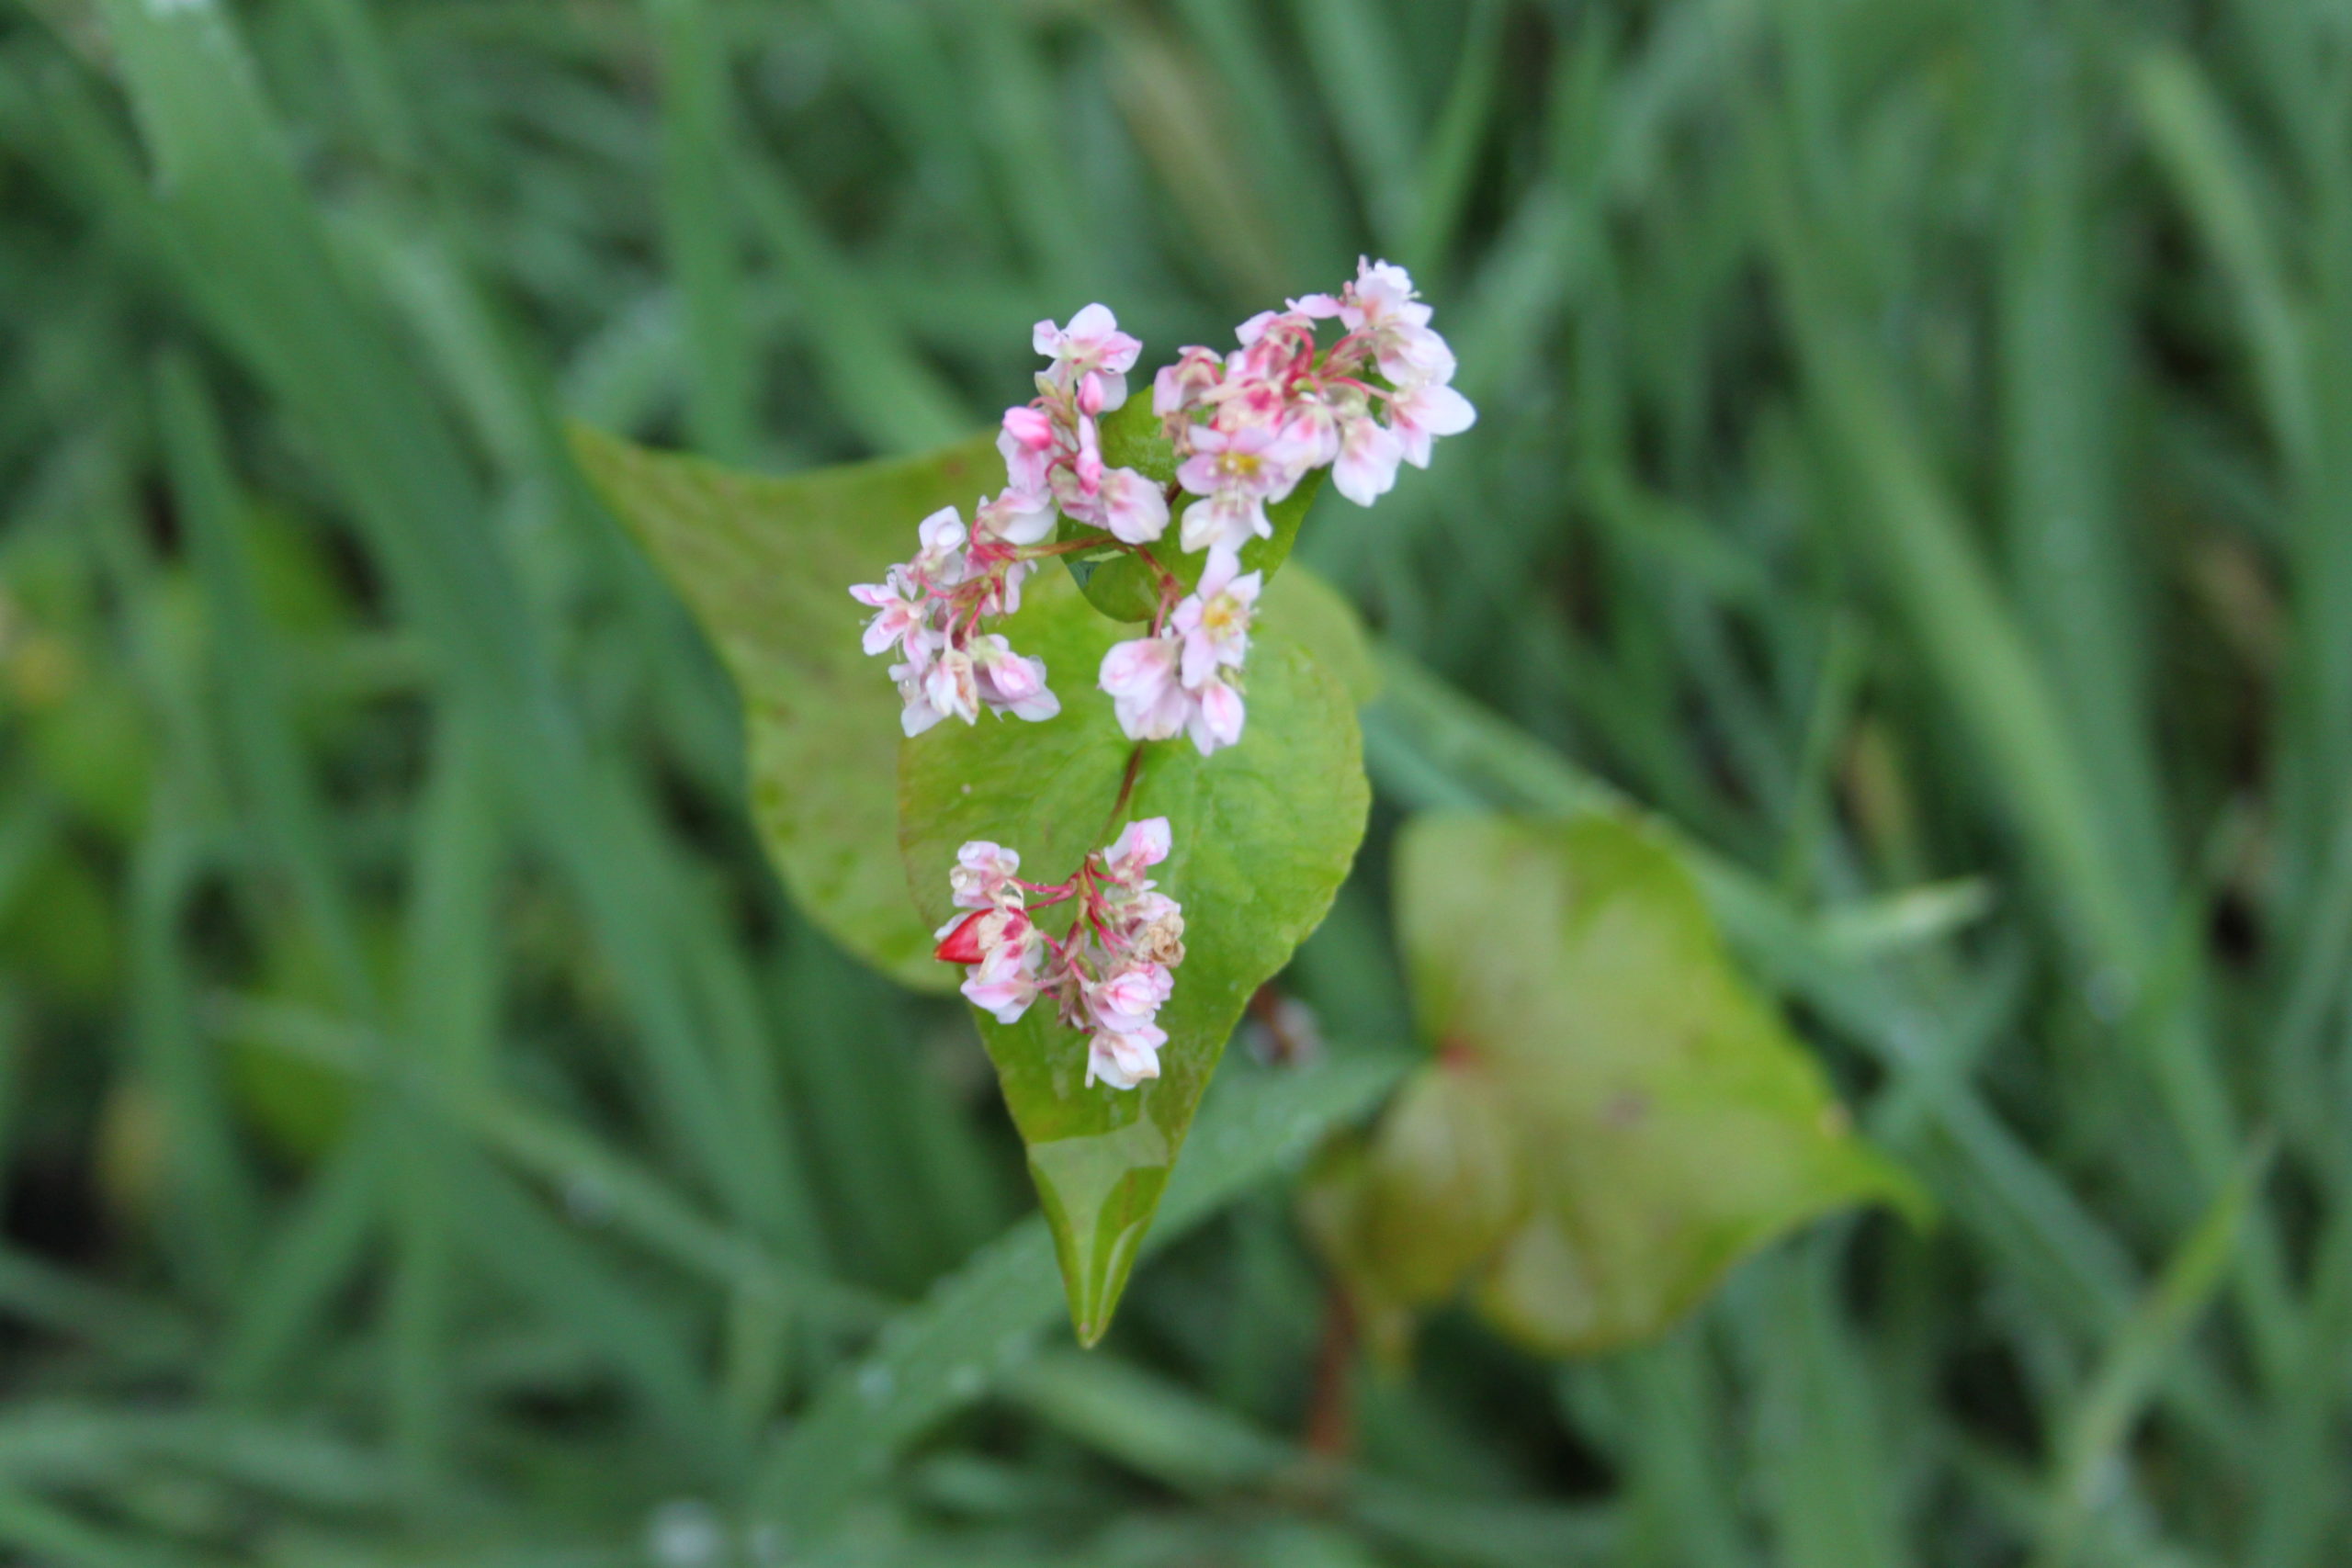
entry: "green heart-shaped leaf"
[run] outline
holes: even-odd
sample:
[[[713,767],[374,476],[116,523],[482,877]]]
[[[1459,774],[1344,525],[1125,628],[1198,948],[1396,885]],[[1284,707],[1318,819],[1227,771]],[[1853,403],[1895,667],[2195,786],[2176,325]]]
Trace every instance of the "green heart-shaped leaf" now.
[[[1306,649],[1322,667],[1337,678],[1353,703],[1360,707],[1379,694],[1381,672],[1368,636],[1353,605],[1336,588],[1302,564],[1265,585],[1260,604],[1260,622]]]
[[[917,457],[839,467],[786,479],[741,472],[687,457],[652,452],[590,429],[571,433],[582,466],[686,600],[732,673],[744,705],[753,810],[765,850],[803,910],[847,949],[906,985],[932,991],[953,989],[956,974],[931,959],[932,937],[910,899],[896,854],[895,782],[902,706],[882,660],[863,654],[859,629],[869,612],[848,597],[849,585],[880,581],[888,567],[914,553],[916,524],[941,506],[970,507],[1006,480],[990,436]]]
[[[1811,1216],[1843,1204],[1880,1197],[1923,1213],[1926,1201],[1907,1176],[1852,1133],[1814,1060],[1733,969],[1693,882],[1670,850],[1629,822],[1599,814],[1559,822],[1446,814],[1415,818],[1400,838],[1395,907],[1421,1026],[1442,1055],[1435,1069],[1484,1082],[1468,1120],[1433,1100],[1385,1175],[1392,1183],[1418,1167],[1444,1173],[1487,1223],[1500,1211],[1491,1176],[1465,1183],[1464,1154],[1435,1146],[1465,1126],[1509,1125],[1526,1207],[1487,1266],[1480,1305],[1502,1329],[1547,1354],[1591,1351],[1653,1336],[1702,1295],[1737,1258]],[[1432,1283],[1425,1268],[1385,1284],[1388,1300],[1427,1299]],[[1385,1256],[1439,1265],[1456,1254],[1447,1248],[1406,1249],[1392,1241]],[[1380,1224],[1378,1186],[1364,1194],[1365,1224]]]
[[[899,790],[905,864],[916,899],[934,925],[953,915],[946,875],[962,842],[987,839],[1019,852],[1030,880],[1062,881],[1131,819],[1166,816],[1173,851],[1154,874],[1185,911],[1187,953],[1158,1021],[1170,1037],[1159,1054],[1161,1076],[1129,1092],[1086,1086],[1087,1036],[1060,1024],[1044,1001],[1010,1027],[977,1014],[1055,1236],[1076,1330],[1091,1345],[1106,1328],[1203,1091],[1244,1006],[1325,915],[1363,832],[1369,799],[1352,702],[1340,680],[1283,627],[1279,604],[1270,597],[1247,666],[1249,717],[1242,741],[1204,759],[1182,739],[1137,747],[1124,737],[1095,679],[1104,651],[1134,630],[1102,619],[1062,575],[1036,579],[1021,613],[1001,626],[1017,651],[1044,659],[1064,708],[1043,724],[985,717],[976,726],[944,723],[903,747]],[[1136,781],[1125,809],[1114,812],[1132,758]]]
[[[1173,482],[1177,467],[1173,451],[1147,396],[1134,396],[1100,422],[1100,440],[1106,468],[1128,467],[1163,486]],[[1137,622],[1150,619],[1159,605],[1159,581],[1152,568],[1134,555],[1120,553],[1102,558],[1072,558],[1069,568],[1097,608],[1118,621]],[[1326,470],[1317,468],[1301,480],[1287,498],[1266,508],[1272,536],[1250,539],[1238,553],[1242,571],[1261,571],[1269,587],[1288,558],[1305,519],[1321,488]],[[1193,498],[1180,494],[1172,502],[1168,532],[1145,551],[1191,591],[1205,570],[1207,552],[1184,552],[1180,542],[1182,513]],[[1065,541],[1090,539],[1112,546],[1107,532],[1063,518],[1057,537]]]

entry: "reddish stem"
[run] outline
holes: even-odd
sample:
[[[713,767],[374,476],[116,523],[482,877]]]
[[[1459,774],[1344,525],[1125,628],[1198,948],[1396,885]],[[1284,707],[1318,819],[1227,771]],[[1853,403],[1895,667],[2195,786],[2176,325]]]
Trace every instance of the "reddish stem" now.
[[[1104,837],[1108,837],[1110,823],[1114,823],[1126,809],[1138,776],[1143,752],[1142,745],[1138,743],[1131,751],[1123,776],[1120,787],[1110,814],[1110,822],[1105,825]]]
[[[1303,1443],[1307,1453],[1319,1461],[1344,1461],[1354,1450],[1356,1433],[1356,1401],[1357,1327],[1354,1310],[1344,1290],[1335,1283],[1327,1292],[1325,1316],[1316,1360]]]
[[[1047,558],[1102,547],[1107,545],[1119,549],[1132,551],[1137,547],[1112,536],[1097,539],[1079,539],[1057,542],[1053,544],[1022,547],[1018,558],[1026,559]]]

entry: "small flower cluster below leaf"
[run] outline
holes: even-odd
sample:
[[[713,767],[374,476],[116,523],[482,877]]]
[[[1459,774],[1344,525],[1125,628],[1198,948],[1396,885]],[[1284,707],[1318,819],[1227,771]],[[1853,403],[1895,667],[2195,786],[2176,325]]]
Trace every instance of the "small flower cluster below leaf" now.
[[[949,879],[954,903],[967,911],[939,930],[938,958],[969,966],[962,994],[1003,1024],[1016,1022],[1041,997],[1053,999],[1062,1023],[1090,1033],[1087,1081],[1126,1090],[1159,1075],[1158,1052],[1169,1038],[1154,1021],[1184,955],[1182,909],[1143,874],[1167,857],[1172,840],[1165,817],[1132,822],[1108,849],[1091,853],[1070,881],[1057,886],[1023,882],[1018,853],[990,841],[965,842]],[[1030,917],[1034,908],[1074,902],[1073,919],[1065,937],[1057,940]]]

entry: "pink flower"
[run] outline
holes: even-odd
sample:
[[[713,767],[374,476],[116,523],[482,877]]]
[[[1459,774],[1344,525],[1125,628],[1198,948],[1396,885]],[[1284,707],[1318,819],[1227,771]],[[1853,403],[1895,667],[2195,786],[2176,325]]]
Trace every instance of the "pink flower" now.
[[[1155,1019],[1174,990],[1174,969],[1184,958],[1182,909],[1174,900],[1157,891],[1144,874],[1169,857],[1172,839],[1165,817],[1130,821],[1112,845],[1089,857],[1088,865],[1065,884],[1043,887],[1020,882],[1018,853],[993,841],[970,840],[961,846],[948,881],[959,913],[938,930],[933,956],[968,969],[960,987],[968,1001],[1007,1025],[1018,1021],[1041,997],[1052,998],[1060,1022],[1089,1035],[1087,1081],[1125,1091],[1159,1075],[1158,1054],[1170,1038]],[[1082,899],[1066,941],[1050,939],[1030,920],[1023,900],[1033,890],[1056,902],[1076,896]]]
[[[1363,506],[1369,506],[1394,485],[1403,447],[1396,434],[1367,415],[1347,421],[1341,432],[1340,450],[1332,468],[1332,482],[1344,496]]]
[[[1194,593],[1178,604],[1169,623],[1182,642],[1180,678],[1187,688],[1202,686],[1218,666],[1240,667],[1249,649],[1249,632],[1263,581],[1261,571],[1236,576],[1237,561],[1221,556],[1212,558]]]
[[[1055,447],[1056,433],[1051,418],[1043,411],[1030,404],[1006,410],[997,444],[1013,487],[1033,494],[1044,489],[1046,467]]]
[[[1121,909],[1117,930],[1130,956],[1173,969],[1185,956],[1182,940],[1185,926],[1180,903],[1158,891],[1145,889],[1127,901]]]
[[[1195,426],[1191,433],[1193,455],[1179,468],[1178,479],[1185,490],[1203,498],[1185,509],[1181,537],[1183,549],[1237,551],[1250,536],[1272,537],[1272,526],[1264,511],[1267,502],[1287,497],[1301,475],[1296,449],[1275,430],[1257,425],[1228,433],[1213,426]]]
[[[1141,877],[1144,871],[1163,862],[1170,852],[1172,840],[1169,821],[1164,816],[1131,821],[1102,855],[1105,871],[1115,880],[1131,887],[1145,888],[1150,885]]]
[[[1099,525],[1125,543],[1140,545],[1153,542],[1163,535],[1169,520],[1167,499],[1161,488],[1131,468],[1120,468],[1103,474],[1097,500]]]
[[[937,933],[936,959],[971,966],[960,988],[968,999],[1004,1023],[1015,1022],[1040,993],[1039,972],[1046,949],[1045,938],[1019,905],[1020,892],[1016,887],[1009,892],[1011,902],[953,919]],[[1016,862],[1018,858],[994,845],[977,841],[965,845],[960,857],[968,860],[975,851],[990,852]],[[953,885],[963,868],[950,874]]]
[[[1293,374],[1305,369],[1315,347],[1313,321],[1303,313],[1265,311],[1242,323],[1236,335],[1244,347],[1234,371],[1246,378],[1284,384]]]
[[[1191,700],[1191,711],[1187,714],[1186,730],[1202,756],[1207,757],[1222,747],[1238,743],[1243,732],[1246,716],[1242,695],[1220,671],[1209,681],[1187,694]]]
[[[1114,1089],[1134,1089],[1140,1082],[1160,1076],[1157,1052],[1168,1041],[1165,1032],[1153,1025],[1146,1025],[1141,1031],[1127,1034],[1098,1032],[1090,1042],[1087,1082],[1090,1086],[1098,1080]]]
[[[1302,464],[1309,469],[1329,466],[1340,452],[1341,416],[1331,397],[1317,390],[1302,390],[1288,400],[1282,412],[1282,434],[1297,449]],[[1349,397],[1361,401],[1361,393],[1349,392]]]
[[[971,639],[970,659],[978,697],[997,712],[1010,712],[1025,720],[1042,721],[1060,712],[1059,701],[1046,685],[1046,669],[1044,660],[1016,654],[1002,635],[988,634]]]
[[[1044,951],[1044,938],[1035,927],[1016,912],[1004,936],[985,950],[978,963],[973,966],[959,989],[973,1005],[993,1015],[1000,1023],[1016,1023],[1039,993],[1038,973]]]
[[[1263,335],[1268,327],[1279,319],[1283,313],[1271,310],[1258,312],[1236,327],[1236,338],[1244,346],[1253,345]]]
[[[1165,419],[1198,406],[1224,378],[1225,365],[1223,356],[1207,348],[1195,345],[1182,349],[1177,361],[1161,368],[1154,377],[1154,413]]]
[[[963,548],[968,537],[956,507],[943,507],[922,520],[917,528],[921,548],[905,569],[908,578],[918,587],[933,592],[956,585],[966,573]]]
[[[942,716],[958,716],[967,724],[977,723],[980,702],[977,671],[971,655],[962,649],[948,648],[933,659],[922,677],[922,694],[927,703]]]
[[[959,847],[957,863],[948,874],[954,905],[959,908],[982,909],[1023,902],[1023,893],[1015,882],[1021,863],[1019,853],[989,840],[971,840]]]
[[[1049,477],[1053,503],[1073,521],[1105,529],[1129,545],[1155,542],[1165,531],[1169,515],[1164,491],[1132,468],[1099,470],[1092,489],[1087,489],[1080,464],[1056,467]]]
[[[1078,451],[1071,466],[1082,494],[1091,499],[1097,495],[1104,471],[1100,447],[1097,423],[1091,415],[1081,414],[1077,423]]]
[[[1050,502],[1026,495],[1016,486],[979,503],[974,514],[979,536],[968,535],[955,507],[941,508],[919,525],[919,550],[912,561],[890,569],[885,583],[855,585],[851,595],[877,611],[865,628],[863,645],[870,655],[901,648],[906,657],[888,671],[902,698],[901,728],[910,738],[925,732],[948,716],[976,723],[980,706],[1034,720],[1051,717],[1060,710],[1058,701],[1046,685],[1043,662],[1016,655],[1001,636],[977,634],[980,619],[1018,610],[1021,584],[1035,564],[1017,558],[1021,541],[1040,538],[1053,522]]]
[[[1450,381],[1454,372],[1455,358],[1442,336],[1428,327],[1431,308],[1417,299],[1408,273],[1391,264],[1360,258],[1358,278],[1345,288],[1338,309],[1340,319],[1351,333],[1363,332],[1383,374],[1395,385]]]
[[[1116,644],[1105,653],[1099,675],[1099,687],[1114,698],[1115,716],[1126,737],[1137,740],[1168,739],[1183,730],[1191,706],[1177,674],[1181,649],[1175,638],[1165,636],[1133,639]]]
[[[1279,430],[1287,421],[1291,407],[1288,391],[1283,379],[1251,375],[1241,368],[1242,354],[1234,355],[1234,367],[1214,395],[1216,428],[1230,434],[1254,425]],[[1294,454],[1301,471],[1310,465],[1304,461],[1304,454]],[[1188,438],[1198,432],[1188,432],[1187,449],[1197,449],[1197,444]]]
[[[1434,437],[1454,435],[1472,427],[1476,414],[1469,401],[1449,385],[1429,382],[1399,390],[1387,402],[1387,424],[1397,436],[1404,459],[1420,468],[1428,468]]]
[[[1193,498],[1181,511],[1181,547],[1209,556],[1197,591],[1164,606],[1150,633],[1111,647],[1097,673],[1125,735],[1140,741],[1188,737],[1204,756],[1239,741],[1247,724],[1242,670],[1263,576],[1240,572],[1240,550],[1275,532],[1270,513],[1309,472],[1328,466],[1340,492],[1367,506],[1394,486],[1401,463],[1427,466],[1436,439],[1471,427],[1476,411],[1449,385],[1455,361],[1404,268],[1361,257],[1356,276],[1335,294],[1308,294],[1241,322],[1229,354],[1191,345],[1154,377],[1152,406],[1176,452],[1179,486]],[[862,635],[870,654],[903,653],[889,671],[903,697],[902,727],[912,737],[952,716],[975,724],[981,708],[1038,721],[1060,713],[1042,660],[1020,655],[984,625],[1019,608],[1022,585],[1060,515],[1107,532],[1130,550],[1162,539],[1170,520],[1170,491],[1134,469],[1106,464],[1099,418],[1124,404],[1141,345],[1102,304],[1088,304],[1064,324],[1038,321],[1032,339],[1051,363],[1036,377],[1037,399],[1005,412],[997,440],[1011,482],[977,504],[969,531],[952,506],[923,519],[916,557],[851,593],[872,611]],[[1059,998],[1067,1018],[1077,998],[1056,976],[1081,963],[1054,941],[1054,972],[1039,982]],[[1337,317],[1346,330],[1328,347],[1317,343],[1318,322]],[[1152,939],[1181,953],[1181,918]],[[1108,928],[1080,941],[1125,951]]]
[[[908,584],[902,570],[893,566],[883,584],[859,584],[849,589],[852,598],[875,608],[877,612],[867,623],[863,638],[864,651],[869,656],[880,654],[902,643],[908,635],[923,626],[927,613],[920,599],[907,594]]]
[[[1042,488],[1031,489],[1012,483],[993,499],[985,500],[977,506],[973,525],[974,534],[981,538],[1017,547],[1038,544],[1053,530],[1054,508],[1049,495]]]
[[[890,667],[888,674],[898,685],[903,703],[901,718],[903,733],[910,739],[927,731],[945,716],[944,712],[932,704],[928,695],[928,681],[934,654],[927,643],[909,646],[910,659]]]
[[[1021,603],[1021,585],[1035,570],[1035,562],[1014,560],[1004,563],[984,581],[984,586],[974,601],[980,615],[989,616],[1013,614],[1019,610]]]
[[[1041,453],[1050,451],[1054,444],[1055,433],[1051,417],[1031,403],[1007,409],[1002,416],[1001,434],[1010,438],[1024,451]]]
[[[1156,963],[1143,962],[1123,965],[1085,991],[1086,1005],[1098,1028],[1109,1033],[1133,1035],[1151,1025],[1159,1007],[1168,999],[1172,988],[1172,976],[1165,967]]]
[[[1123,405],[1126,393],[1125,372],[1132,367],[1142,347],[1140,341],[1118,330],[1114,313],[1100,303],[1087,305],[1072,317],[1066,329],[1046,319],[1036,323],[1032,339],[1035,352],[1054,359],[1046,378],[1092,408],[1089,412],[1110,412]]]

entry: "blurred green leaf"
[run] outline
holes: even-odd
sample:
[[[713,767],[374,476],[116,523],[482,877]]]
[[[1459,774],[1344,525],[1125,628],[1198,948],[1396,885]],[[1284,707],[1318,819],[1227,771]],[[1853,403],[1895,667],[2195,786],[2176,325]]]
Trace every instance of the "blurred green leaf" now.
[[[1627,821],[1597,813],[1561,823],[1445,813],[1415,819],[1400,840],[1396,908],[1423,1034],[1463,1072],[1487,1075],[1511,1126],[1533,1209],[1496,1258],[1481,1292],[1482,1308],[1510,1335],[1551,1353],[1588,1352],[1652,1337],[1686,1309],[1738,1258],[1807,1218],[1854,1201],[1889,1200],[1919,1218],[1927,1201],[1906,1175],[1853,1135],[1816,1067],[1730,966],[1694,884],[1668,849]]]
[[[1182,739],[1138,746],[1124,739],[1106,697],[1088,680],[1125,628],[1102,619],[1063,578],[1042,579],[1004,630],[1015,649],[1044,659],[1064,698],[1060,715],[1038,725],[991,717],[974,727],[943,725],[907,743],[900,770],[901,836],[909,877],[929,919],[952,917],[946,874],[962,842],[989,839],[1019,852],[1031,878],[1059,882],[1130,820],[1165,815],[1174,844],[1157,881],[1185,907],[1187,954],[1159,1022],[1171,1038],[1160,1054],[1162,1076],[1128,1093],[1086,1085],[1087,1043],[1039,1004],[1014,1025],[981,1024],[1057,1239],[1079,1336],[1090,1344],[1104,1331],[1206,1082],[1244,1006],[1321,919],[1352,860],[1369,805],[1352,705],[1337,679],[1277,626],[1262,620],[1249,666],[1250,716],[1241,743],[1204,759]]]
[[[1443,1303],[1526,1220],[1527,1190],[1512,1121],[1489,1074],[1442,1059],[1424,1066],[1408,1080],[1371,1134],[1335,1144],[1302,1189],[1301,1217],[1320,1251],[1350,1292],[1369,1343],[1385,1359],[1399,1360],[1408,1345],[1412,1312]]]
[[[1303,564],[1295,564],[1265,586],[1260,606],[1262,622],[1307,649],[1323,668],[1333,674],[1358,706],[1373,700],[1380,693],[1381,676],[1372,642],[1353,605],[1332,586]]]
[[[1415,1076],[1385,1111],[1372,1144],[1367,1173],[1367,1249],[1395,1299],[1414,1306],[1430,1303],[1450,1296],[1468,1269],[1494,1250],[1524,1217],[1525,1186],[1515,1161],[1511,1121],[1493,1079],[1442,1060]]]
[[[901,702],[879,662],[862,653],[858,628],[866,613],[846,594],[850,584],[880,581],[889,565],[911,554],[916,523],[944,505],[967,509],[1005,479],[990,438],[979,438],[922,457],[837,468],[787,479],[760,476],[684,457],[657,453],[579,427],[574,448],[601,490],[685,598],[733,674],[744,705],[754,815],[772,861],[802,906],[832,938],[902,983],[926,991],[953,989],[954,975],[929,956],[933,940],[909,898],[896,852],[895,779]]]

